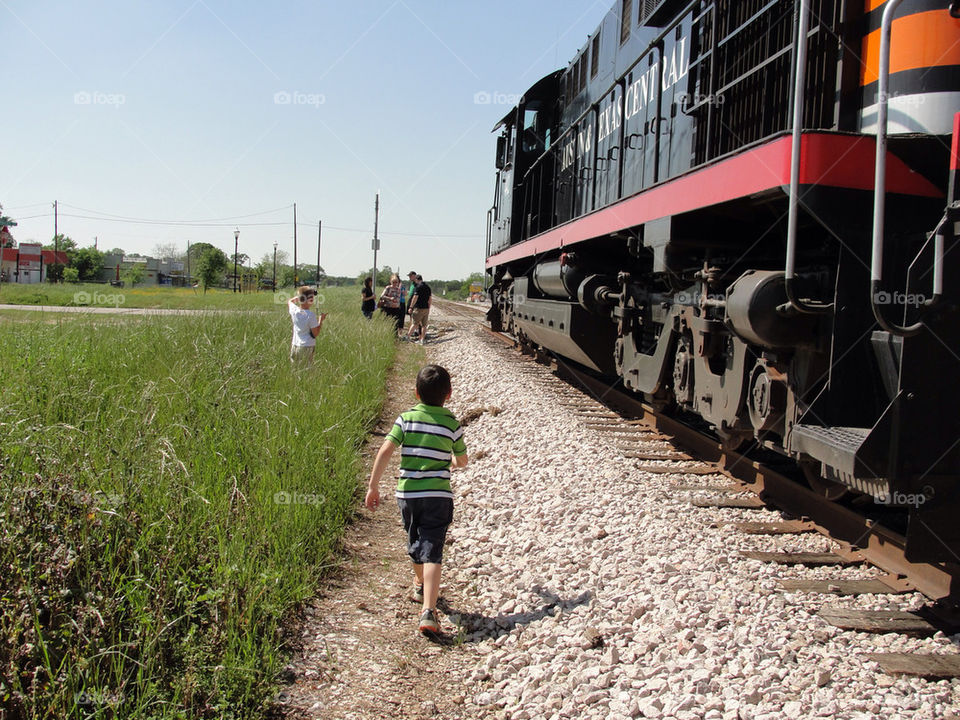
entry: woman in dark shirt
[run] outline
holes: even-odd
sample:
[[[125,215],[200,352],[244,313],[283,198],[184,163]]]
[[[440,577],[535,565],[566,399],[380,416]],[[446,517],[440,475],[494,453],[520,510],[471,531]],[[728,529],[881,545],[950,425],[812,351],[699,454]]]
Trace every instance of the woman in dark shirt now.
[[[365,278],[361,294],[362,300],[361,310],[364,316],[368,319],[372,318],[376,305],[372,288],[372,277]]]

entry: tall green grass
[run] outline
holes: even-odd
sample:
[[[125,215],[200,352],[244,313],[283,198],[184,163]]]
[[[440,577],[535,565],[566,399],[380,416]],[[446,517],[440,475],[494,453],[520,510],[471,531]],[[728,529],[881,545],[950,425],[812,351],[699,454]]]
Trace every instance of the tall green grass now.
[[[386,372],[396,350],[387,321],[363,322],[353,293],[327,292],[327,317],[313,367],[296,373],[287,359],[291,323],[284,307],[270,314],[110,319],[67,316],[56,322],[0,322],[0,633],[0,715],[9,718],[236,718],[257,716],[268,702],[285,656],[280,622],[297,603],[312,595],[351,509],[360,469],[357,449],[381,405]]]

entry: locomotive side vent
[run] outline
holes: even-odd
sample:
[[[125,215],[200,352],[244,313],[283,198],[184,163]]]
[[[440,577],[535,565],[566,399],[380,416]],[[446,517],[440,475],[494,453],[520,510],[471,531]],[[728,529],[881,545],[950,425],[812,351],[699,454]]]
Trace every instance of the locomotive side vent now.
[[[639,10],[639,24],[646,24],[646,20],[651,16],[659,3],[659,0],[641,0]]]

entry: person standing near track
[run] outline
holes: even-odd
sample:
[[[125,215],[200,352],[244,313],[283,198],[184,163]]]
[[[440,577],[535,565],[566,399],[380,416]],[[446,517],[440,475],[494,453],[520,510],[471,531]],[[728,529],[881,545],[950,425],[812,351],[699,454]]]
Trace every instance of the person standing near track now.
[[[407,549],[413,564],[415,579],[412,598],[422,604],[418,630],[428,636],[439,634],[440,627],[436,614],[436,607],[440,586],[442,554],[447,530],[453,519],[453,495],[450,482],[451,468],[464,468],[468,459],[461,425],[453,414],[443,406],[451,398],[452,387],[449,372],[441,366],[431,364],[422,368],[416,379],[416,396],[419,402],[414,408],[400,414],[377,454],[372,468],[364,504],[371,511],[380,505],[379,483],[396,448],[401,447],[400,474],[395,495],[408,538]]]
[[[402,332],[405,315],[405,309],[402,305],[401,296],[401,286],[399,278],[396,274],[393,274],[388,285],[384,289],[380,297],[379,303],[382,312],[389,317],[393,318],[398,335]]]
[[[376,304],[372,287],[372,277],[367,277],[364,281],[361,296],[362,301],[361,310],[365,318],[372,319],[373,313],[376,308]]]
[[[413,296],[410,302],[411,326],[409,339],[411,339],[415,329],[419,328],[419,338],[420,344],[425,344],[427,323],[429,315],[429,310],[432,304],[432,292],[428,284],[425,283],[421,275],[417,275]]]
[[[414,270],[408,273],[409,285],[405,289],[404,307],[403,310],[404,314],[410,314],[411,304],[415,291],[417,274]],[[409,333],[407,339],[410,339]]]
[[[297,290],[298,295],[288,300],[288,308],[293,326],[293,333],[290,354],[291,362],[298,366],[308,365],[312,362],[315,350],[316,338],[319,333],[326,314],[322,312],[319,317],[310,309],[316,296],[316,290],[309,286],[302,286]]]

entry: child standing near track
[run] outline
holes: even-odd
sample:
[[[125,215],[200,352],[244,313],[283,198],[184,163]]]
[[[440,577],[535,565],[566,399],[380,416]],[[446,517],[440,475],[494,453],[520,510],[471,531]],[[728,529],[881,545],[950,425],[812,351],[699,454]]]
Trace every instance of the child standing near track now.
[[[291,362],[298,366],[310,365],[313,359],[317,335],[320,331],[326,314],[322,312],[319,317],[311,310],[312,305],[316,296],[316,290],[309,286],[301,286],[297,291],[297,295],[288,300],[288,309],[293,323],[293,333],[290,354]]]
[[[400,475],[396,495],[404,526],[408,536],[408,554],[411,558],[416,579],[413,598],[422,603],[418,629],[425,635],[436,634],[441,629],[435,612],[440,585],[442,553],[447,530],[453,518],[453,496],[450,484],[450,467],[461,468],[467,465],[467,457],[462,428],[451,412],[443,407],[452,392],[450,376],[447,370],[438,365],[428,365],[420,370],[416,380],[416,394],[419,404],[399,416],[377,454],[371,473],[364,505],[374,511],[380,504],[379,482],[396,447],[401,447]]]

